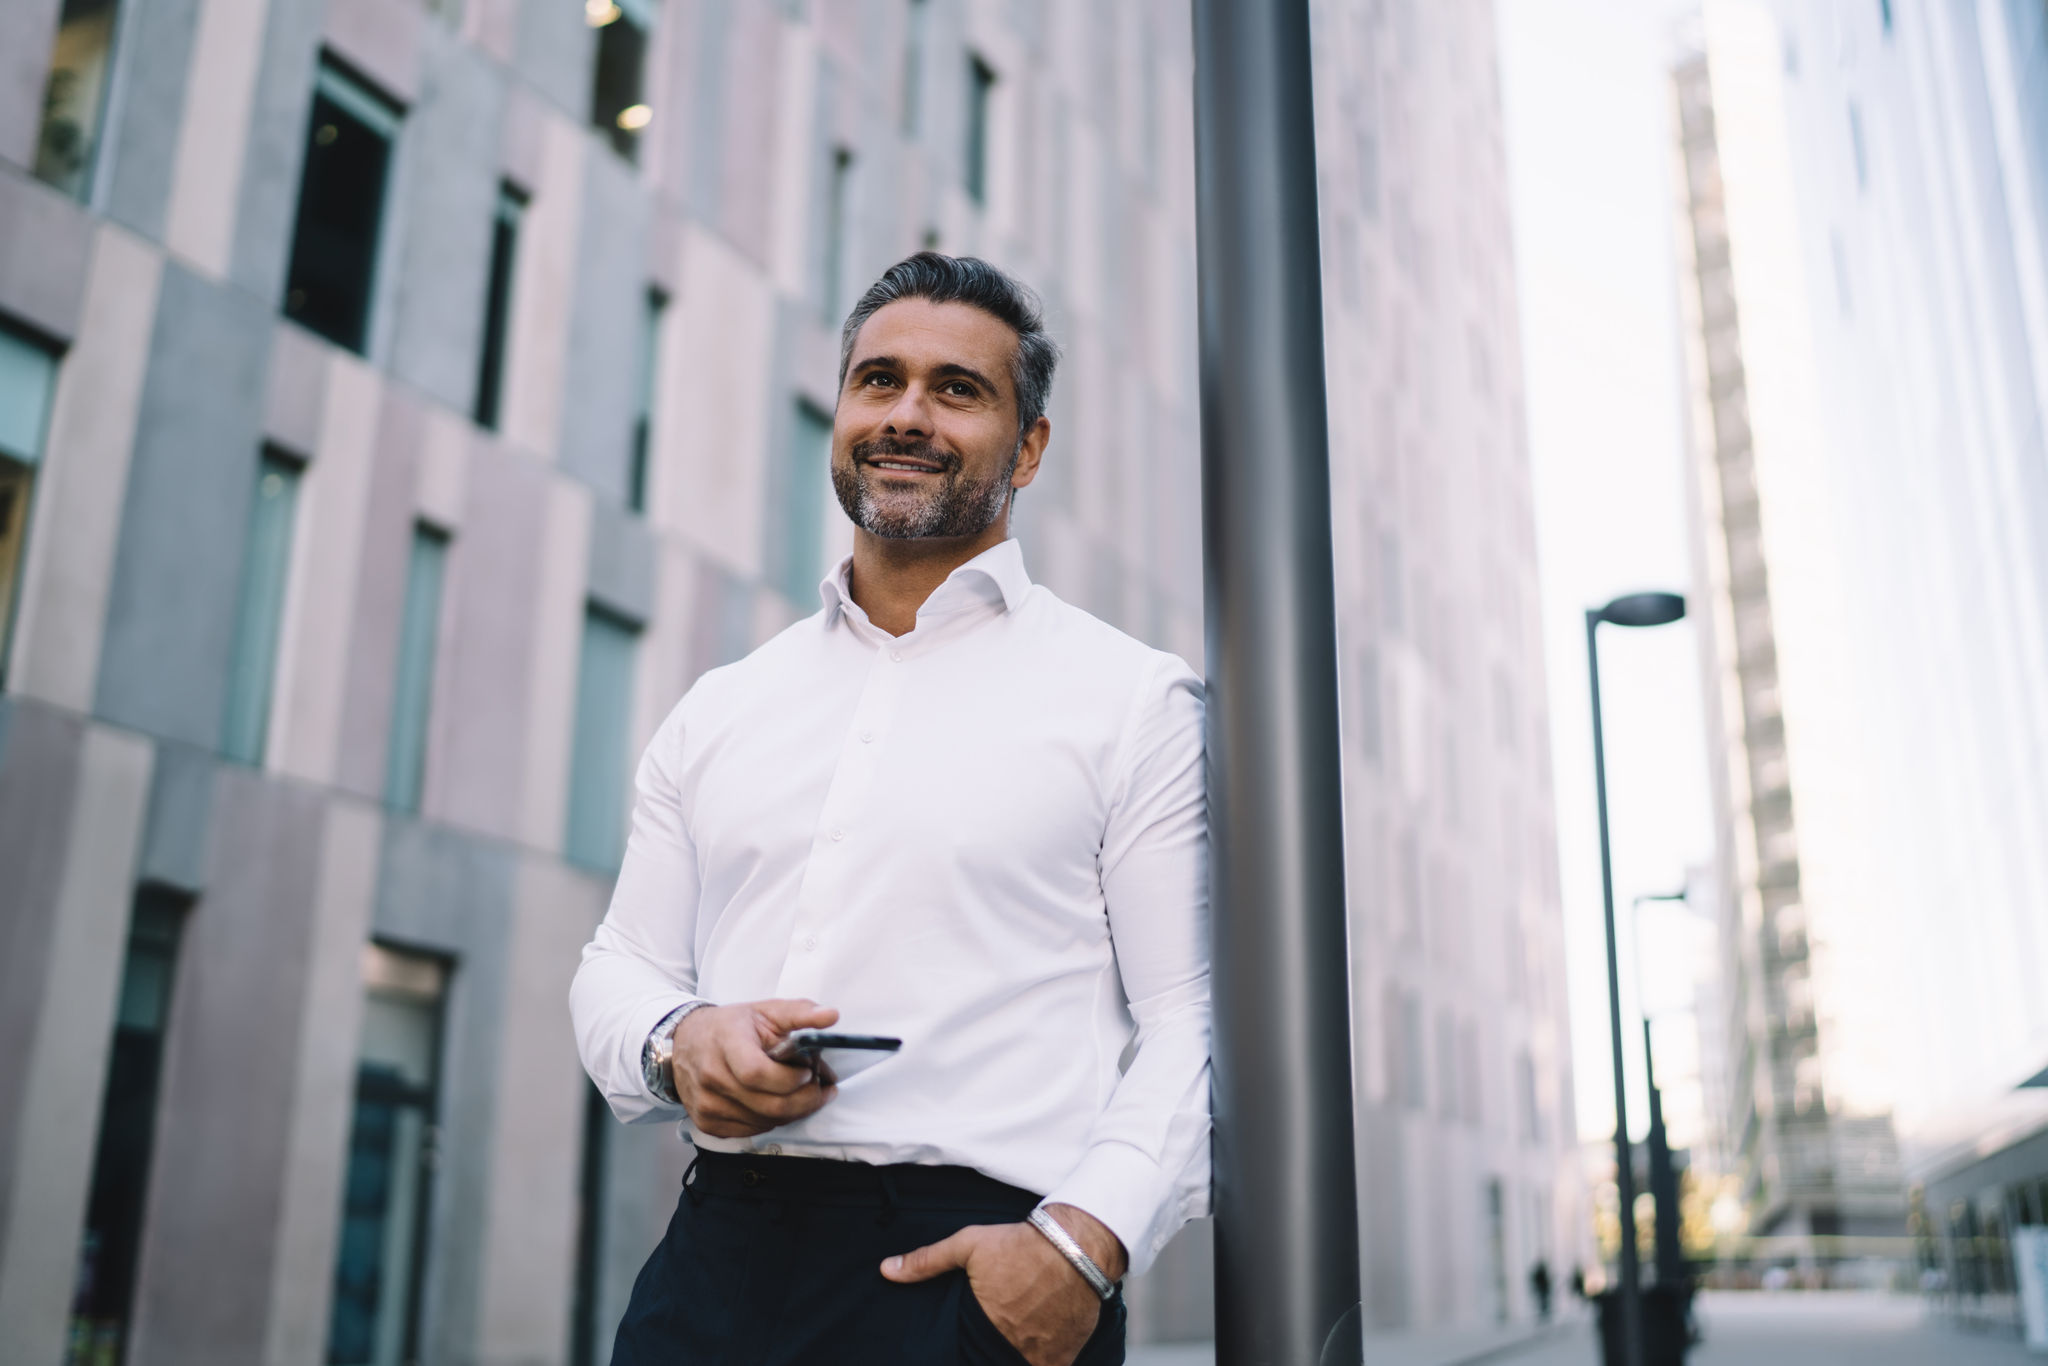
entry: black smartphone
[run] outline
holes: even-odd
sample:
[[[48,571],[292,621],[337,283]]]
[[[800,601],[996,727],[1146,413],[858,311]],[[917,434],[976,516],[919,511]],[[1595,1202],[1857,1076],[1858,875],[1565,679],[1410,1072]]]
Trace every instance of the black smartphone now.
[[[776,1062],[809,1067],[824,1084],[831,1085],[860,1072],[889,1057],[902,1046],[899,1038],[800,1028],[792,1032],[768,1051],[768,1056]]]

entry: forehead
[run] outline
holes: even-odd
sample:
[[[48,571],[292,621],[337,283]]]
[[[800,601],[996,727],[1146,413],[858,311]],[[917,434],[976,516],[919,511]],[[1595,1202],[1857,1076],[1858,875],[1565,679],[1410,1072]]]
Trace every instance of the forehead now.
[[[964,364],[998,380],[1013,359],[1017,344],[1016,334],[1004,322],[978,307],[960,302],[935,303],[928,299],[912,298],[889,303],[869,317],[856,337],[850,364],[858,367],[866,358],[889,356],[911,371],[943,364]]]

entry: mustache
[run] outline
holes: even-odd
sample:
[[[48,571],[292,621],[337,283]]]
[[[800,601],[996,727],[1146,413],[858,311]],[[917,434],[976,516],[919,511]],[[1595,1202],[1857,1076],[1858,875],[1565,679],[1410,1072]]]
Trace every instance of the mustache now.
[[[856,464],[871,463],[875,458],[892,456],[921,461],[939,466],[942,471],[950,473],[958,469],[961,463],[959,456],[940,448],[928,440],[906,440],[896,437],[886,436],[856,443],[851,450],[852,461]]]

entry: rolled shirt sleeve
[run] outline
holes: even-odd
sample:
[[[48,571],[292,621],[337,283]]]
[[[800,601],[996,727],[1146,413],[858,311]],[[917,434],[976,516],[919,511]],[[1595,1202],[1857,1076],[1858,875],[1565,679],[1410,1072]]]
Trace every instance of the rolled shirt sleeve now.
[[[1046,1198],[1087,1211],[1118,1236],[1128,1255],[1131,1275],[1145,1271],[1181,1225],[1208,1212],[1210,1193],[1210,1008],[1207,843],[1202,683],[1178,658],[1163,656],[1134,708],[1102,850],[1102,879],[1118,969],[1137,1031],[1133,1058],[1096,1123],[1080,1161]]]

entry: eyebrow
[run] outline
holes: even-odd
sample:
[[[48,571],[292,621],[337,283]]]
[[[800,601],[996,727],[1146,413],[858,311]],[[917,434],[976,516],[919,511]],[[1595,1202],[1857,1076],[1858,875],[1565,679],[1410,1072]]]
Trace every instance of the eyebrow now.
[[[985,374],[969,366],[956,362],[944,362],[932,368],[934,376],[940,378],[966,378],[976,383],[999,399],[1002,391],[999,386]],[[849,381],[877,370],[900,372],[906,368],[899,358],[887,355],[864,357],[848,368]]]

